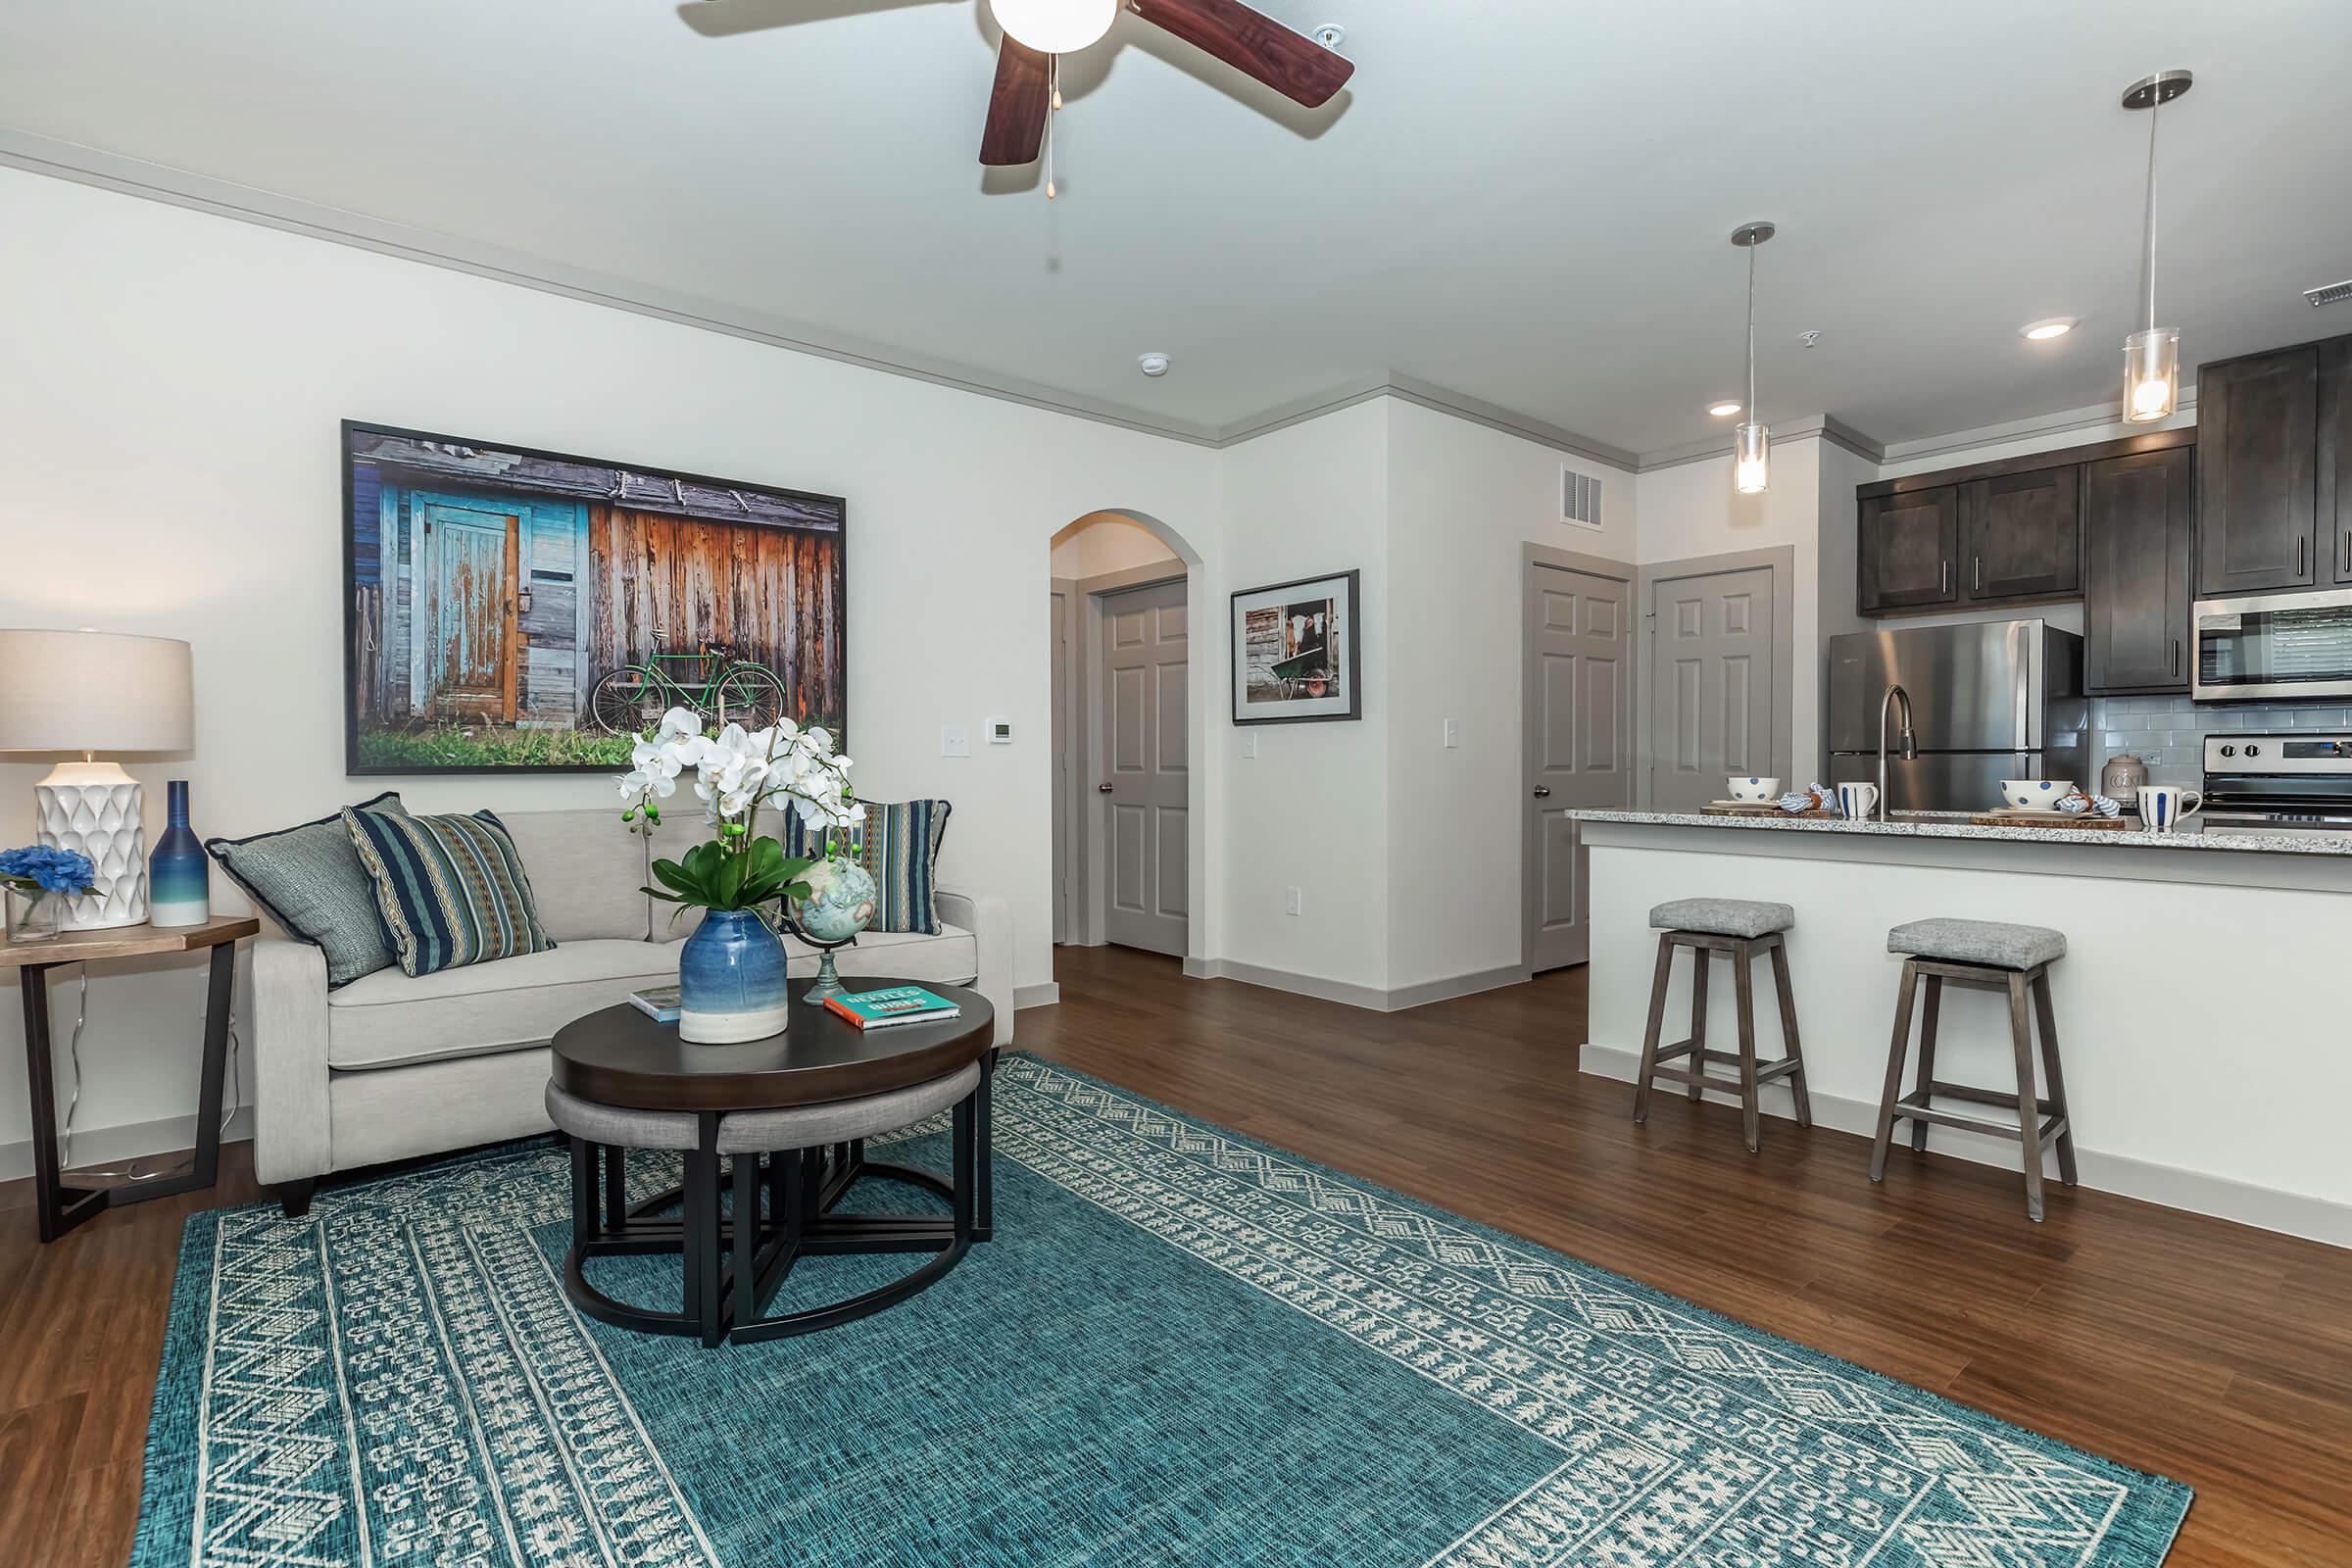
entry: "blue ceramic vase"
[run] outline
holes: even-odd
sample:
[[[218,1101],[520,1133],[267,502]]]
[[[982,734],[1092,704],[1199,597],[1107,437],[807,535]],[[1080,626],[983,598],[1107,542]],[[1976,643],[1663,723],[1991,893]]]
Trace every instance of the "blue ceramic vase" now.
[[[169,825],[153,853],[150,865],[149,922],[156,927],[184,927],[200,925],[209,919],[209,860],[189,823],[189,784],[185,781],[171,781],[168,785]]]
[[[688,1043],[718,1045],[759,1040],[785,1033],[790,1020],[786,953],[780,937],[754,911],[709,909],[680,952],[680,1038]]]

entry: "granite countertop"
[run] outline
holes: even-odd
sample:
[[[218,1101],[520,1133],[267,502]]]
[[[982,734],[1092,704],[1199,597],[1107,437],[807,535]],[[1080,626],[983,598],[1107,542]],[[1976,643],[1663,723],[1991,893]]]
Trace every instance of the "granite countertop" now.
[[[1569,810],[1567,816],[1585,821],[1763,831],[2066,844],[2153,851],[2246,853],[2352,857],[2352,833],[2304,830],[2208,830],[2193,816],[2181,831],[2158,835],[2133,827],[2123,831],[1976,824],[1964,813],[1899,813],[1893,822],[1790,816],[1711,815],[1694,813],[1619,810]]]

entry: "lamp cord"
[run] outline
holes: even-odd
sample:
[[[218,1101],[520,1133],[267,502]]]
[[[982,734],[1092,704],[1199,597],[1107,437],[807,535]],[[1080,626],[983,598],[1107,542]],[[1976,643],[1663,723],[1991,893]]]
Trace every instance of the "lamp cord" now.
[[[75,1019],[70,1036],[69,1058],[72,1073],[59,1160],[65,1169],[73,1169],[72,1148],[82,1078],[80,1047],[87,1019],[88,978],[86,964],[75,964],[78,982]],[[240,1044],[232,1000],[228,1027],[228,1089],[218,1133],[225,1133],[241,1099]],[[157,1179],[172,1173],[170,1169],[141,1169],[139,1158],[125,1165],[93,1167],[75,1174],[112,1177],[136,1183]]]

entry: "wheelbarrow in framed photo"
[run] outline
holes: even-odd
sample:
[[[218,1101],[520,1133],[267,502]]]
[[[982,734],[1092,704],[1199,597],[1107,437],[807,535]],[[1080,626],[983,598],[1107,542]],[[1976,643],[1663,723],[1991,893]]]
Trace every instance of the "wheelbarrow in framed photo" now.
[[[1360,571],[1350,571],[1235,592],[1231,597],[1233,658],[1232,721],[1237,724],[1352,720],[1361,718]]]
[[[347,772],[354,774],[605,771],[626,766],[635,736],[674,707],[759,730],[783,717],[843,732],[846,701],[845,503],[839,498],[462,437],[345,420],[341,430],[345,511]]]

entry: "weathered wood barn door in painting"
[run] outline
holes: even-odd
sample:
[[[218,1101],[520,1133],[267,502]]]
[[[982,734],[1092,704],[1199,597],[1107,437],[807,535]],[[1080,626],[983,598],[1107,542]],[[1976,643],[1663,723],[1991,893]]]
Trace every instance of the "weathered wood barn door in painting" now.
[[[447,503],[428,503],[424,509],[426,577],[423,621],[437,629],[437,646],[428,659],[425,708],[430,716],[481,722],[513,722],[517,710],[515,641],[519,517]]]

